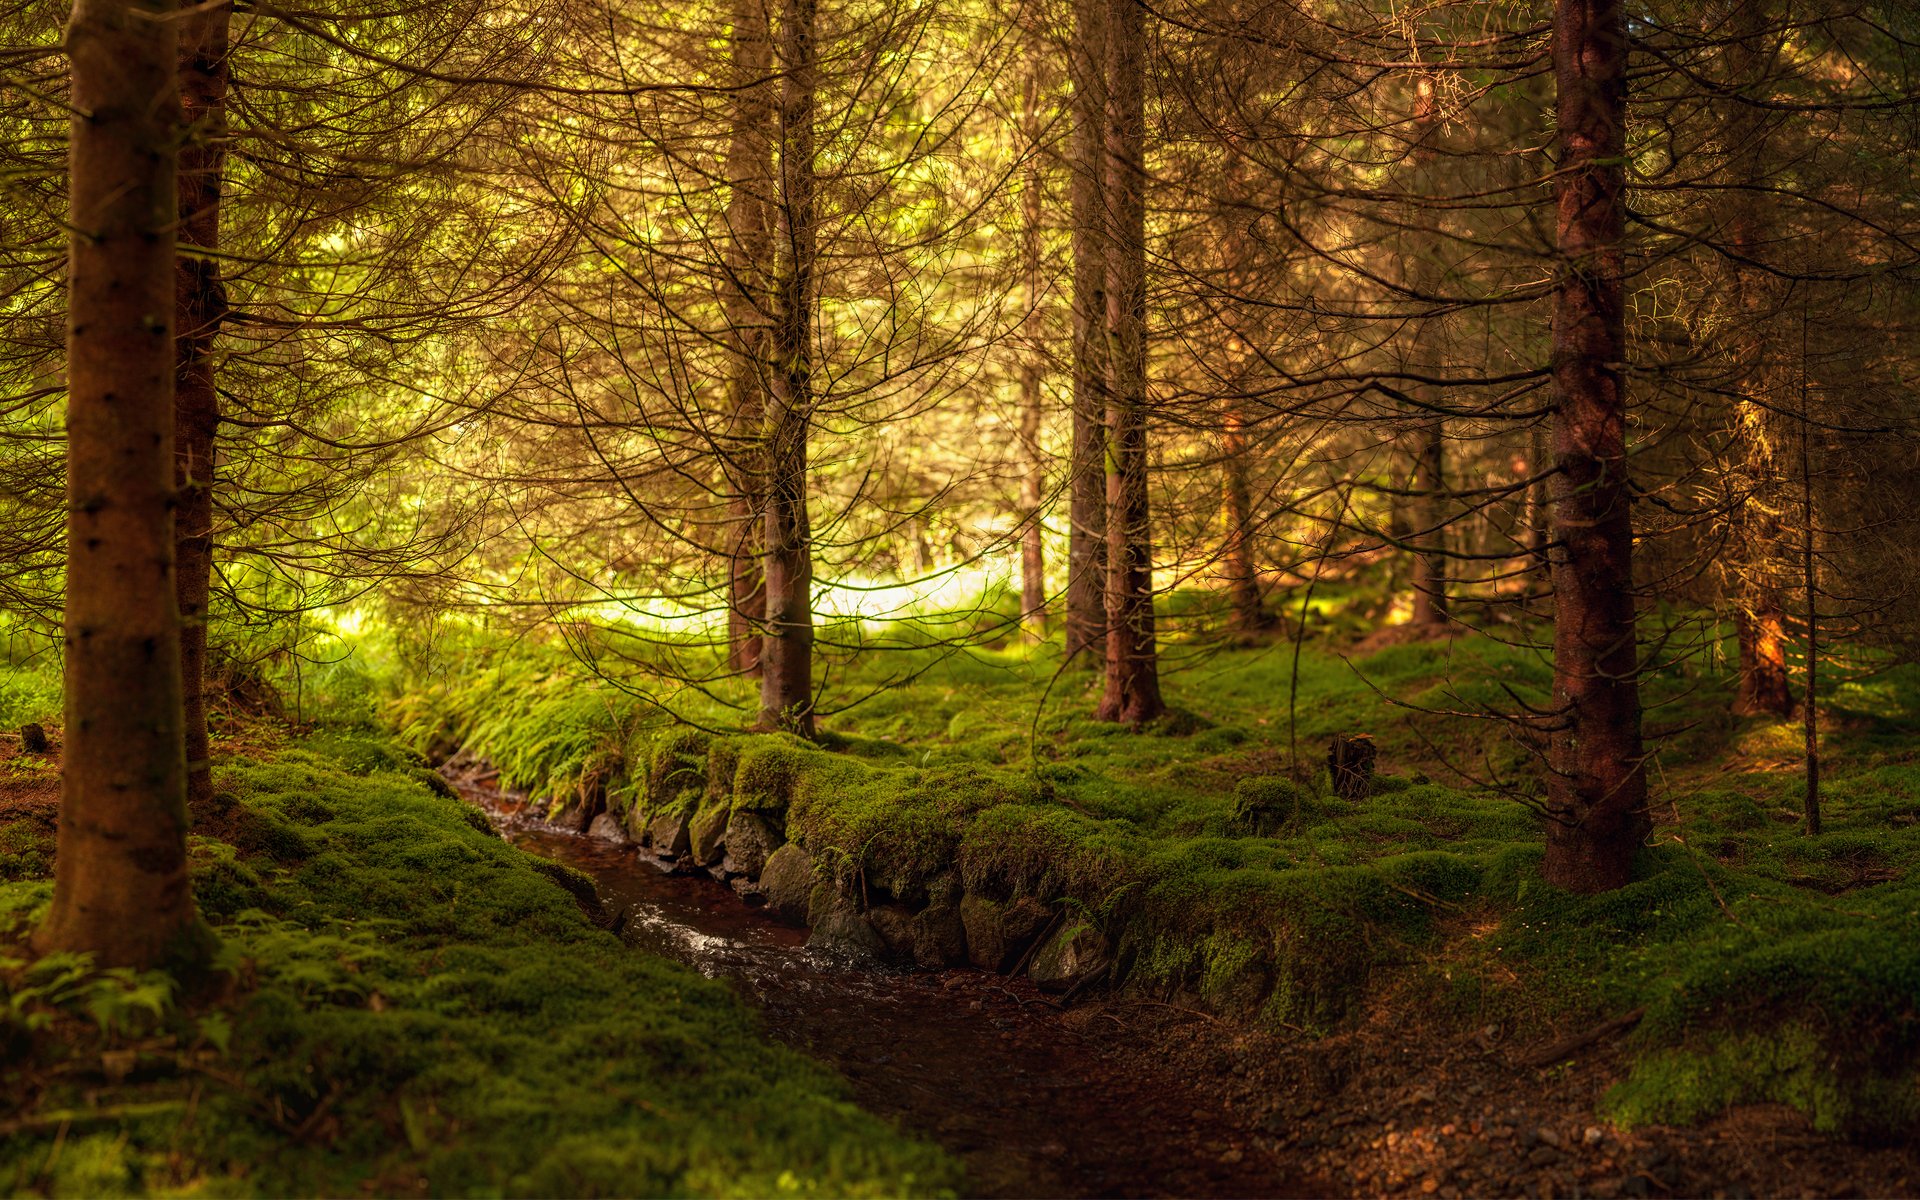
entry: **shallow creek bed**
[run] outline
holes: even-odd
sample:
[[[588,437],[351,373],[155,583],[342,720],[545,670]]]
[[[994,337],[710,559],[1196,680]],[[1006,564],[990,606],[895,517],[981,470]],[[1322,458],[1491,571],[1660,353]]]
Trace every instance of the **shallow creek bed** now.
[[[809,945],[809,931],[746,903],[727,885],[633,845],[593,838],[544,821],[521,796],[497,789],[483,764],[455,763],[447,773],[464,797],[486,809],[514,844],[592,875],[608,919],[628,943],[735,983],[761,1007],[769,1033],[826,1061],[850,1079],[861,1105],[945,1146],[965,1163],[976,1195],[1256,1196],[1313,1194],[1318,1190],[1296,1180],[1274,1142],[1264,1151],[1247,1137],[1246,1114],[1199,1087],[1170,1060],[1157,1068],[1116,1043],[1117,1017],[1089,1028],[1091,1011],[1076,1012],[1025,979],[967,969],[909,970],[878,966],[842,949]]]

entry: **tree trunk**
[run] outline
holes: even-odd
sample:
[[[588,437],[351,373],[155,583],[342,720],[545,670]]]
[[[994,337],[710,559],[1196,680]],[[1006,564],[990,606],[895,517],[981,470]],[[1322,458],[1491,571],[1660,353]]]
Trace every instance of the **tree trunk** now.
[[[71,126],[67,450],[69,516],[65,648],[65,740],[54,898],[35,940],[40,951],[86,951],[104,966],[147,967],[206,946],[193,902],[186,850],[187,815],[179,615],[173,572],[173,431],[176,168],[179,108],[174,13],[167,7],[119,0],[76,0],[67,33],[75,117]]]
[[[761,726],[813,737],[812,653],[814,633],[811,605],[812,562],[808,509],[808,433],[812,404],[813,280],[816,252],[814,108],[817,81],[816,0],[785,0],[779,32],[779,65],[784,75],[778,121],[780,189],[774,284],[775,318],[772,331],[771,410],[768,429],[764,540],[766,624],[761,660]]]
[[[1530,598],[1551,591],[1551,563],[1550,556],[1553,478],[1539,478],[1548,467],[1550,432],[1537,420],[1529,431],[1529,473],[1537,477],[1528,489],[1527,510],[1529,565],[1526,592]]]
[[[1223,415],[1222,454],[1222,509],[1226,527],[1222,559],[1229,595],[1229,625],[1235,632],[1249,636],[1273,629],[1276,621],[1264,610],[1253,551],[1253,513],[1248,468],[1249,448],[1238,400],[1230,397]]]
[[[1446,533],[1448,510],[1445,488],[1445,421],[1437,412],[1425,410],[1416,413],[1413,455],[1411,520],[1415,542],[1411,574],[1413,601],[1411,625],[1430,634],[1442,630],[1448,622]],[[1435,191],[1433,142],[1439,131],[1438,107],[1431,78],[1417,80],[1411,159],[1413,167],[1407,218],[1408,234],[1420,241],[1407,256],[1409,281],[1417,293],[1432,293],[1439,278],[1437,237],[1429,238],[1419,229],[1423,198]],[[1430,313],[1415,321],[1411,366],[1421,375],[1442,375],[1446,367],[1444,317]],[[1429,404],[1442,399],[1432,385],[1414,384],[1409,389]]]
[[[1075,0],[1075,28],[1069,60],[1072,74],[1071,187],[1073,280],[1071,412],[1072,422],[1069,468],[1069,535],[1065,654],[1090,666],[1105,637],[1106,512],[1105,461],[1107,274],[1105,171],[1106,163],[1108,0]]]
[[[1044,161],[1036,148],[1042,132],[1040,60],[1044,47],[1034,46],[1023,90],[1023,131],[1029,157],[1024,173],[1023,189],[1022,252],[1027,272],[1021,371],[1020,447],[1024,463],[1020,502],[1023,525],[1021,541],[1022,627],[1030,641],[1044,641],[1048,621],[1042,514],[1048,463],[1041,442],[1045,405],[1045,323],[1042,308],[1042,225],[1044,209]]]
[[[1419,541],[1412,563],[1413,609],[1410,623],[1427,631],[1444,629],[1449,620],[1445,539],[1445,442],[1444,421],[1436,418],[1423,422],[1417,432],[1412,483],[1415,514],[1413,521]]]
[[[213,795],[206,700],[207,624],[211,590],[213,538],[213,489],[220,410],[213,348],[228,310],[218,264],[200,253],[181,254],[176,269],[174,449],[179,500],[174,515],[177,596],[181,622],[181,659],[189,808],[196,812],[211,802]],[[226,146],[230,4],[191,10],[179,19],[179,76],[183,115],[190,132],[180,147],[177,182],[180,245],[194,251],[213,252],[219,249]]]
[[[1756,196],[1764,184],[1763,154],[1767,133],[1765,112],[1736,102],[1725,123],[1732,197],[1731,244],[1736,388],[1731,447],[1738,465],[1732,473],[1740,492],[1729,513],[1730,532],[1724,568],[1732,586],[1739,662],[1738,690],[1732,706],[1735,714],[1790,717],[1795,707],[1786,660],[1784,573],[1788,549],[1768,393],[1777,377],[1765,362],[1772,305],[1766,274],[1754,264],[1760,254],[1766,211]],[[1764,77],[1769,56],[1762,45],[1770,20],[1759,4],[1746,3],[1734,15],[1736,37],[1728,47],[1728,80],[1737,86]]]
[[[758,675],[767,602],[761,560],[765,509],[762,434],[765,420],[768,334],[764,306],[769,303],[764,272],[772,250],[770,209],[773,175],[770,133],[774,120],[771,31],[764,0],[734,0],[731,37],[735,111],[727,165],[730,190],[727,212],[728,240],[723,299],[732,354],[728,401],[731,426],[725,471],[729,483],[728,600],[729,669],[744,675]]]
[[[1109,116],[1106,188],[1109,215],[1107,309],[1109,352],[1107,410],[1107,543],[1105,687],[1097,712],[1099,719],[1139,724],[1165,711],[1158,687],[1151,568],[1151,536],[1147,460],[1144,109],[1145,21],[1140,0],[1113,0],[1108,22]]]
[[[1561,159],[1555,179],[1560,258],[1553,333],[1554,449],[1560,470],[1554,489],[1555,708],[1559,715],[1551,734],[1545,879],[1570,890],[1596,893],[1627,882],[1635,854],[1650,828],[1641,737],[1632,566],[1632,527],[1625,441],[1623,240],[1627,38],[1621,0],[1558,0],[1553,39]]]

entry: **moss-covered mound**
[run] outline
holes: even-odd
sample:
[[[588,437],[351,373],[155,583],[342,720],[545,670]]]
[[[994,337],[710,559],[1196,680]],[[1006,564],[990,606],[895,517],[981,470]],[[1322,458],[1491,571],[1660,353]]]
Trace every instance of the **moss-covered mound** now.
[[[159,975],[102,974],[67,956],[28,962],[19,942],[48,896],[46,847],[32,830],[1,830],[0,945],[0,1192],[67,1195],[208,1194],[662,1195],[937,1194],[956,1182],[948,1160],[856,1109],[827,1071],[761,1037],[751,1013],[722,985],[631,950],[593,925],[548,869],[491,834],[480,814],[422,782],[406,762],[366,738],[324,738],[321,749],[226,765],[218,776],[230,802],[216,837],[194,839],[199,895],[231,958],[229,996],[188,1003]]]
[[[1104,951],[1097,980],[1316,1035],[1336,1028],[1390,988],[1464,1024],[1502,1021],[1538,1035],[1644,1007],[1646,1016],[1628,1042],[1635,1066],[1607,1104],[1621,1122],[1693,1120],[1740,1102],[1774,1100],[1801,1107],[1823,1128],[1898,1133],[1920,1116],[1920,840],[1910,767],[1839,774],[1829,793],[1828,832],[1812,840],[1796,832],[1787,776],[1732,776],[1717,790],[1673,788],[1634,886],[1602,898],[1573,898],[1541,884],[1538,818],[1515,800],[1387,772],[1358,804],[1286,778],[1285,735],[1271,711],[1291,666],[1267,651],[1223,656],[1182,680],[1196,716],[1179,731],[1125,731],[1045,707],[1045,663],[956,658],[873,700],[816,745],[776,735],[713,736],[662,723],[654,713],[528,649],[484,659],[476,673],[401,698],[393,715],[420,748],[467,746],[582,823],[604,809],[635,839],[749,883],[768,872],[768,901],[850,945],[932,964],[967,959],[987,968],[1054,971],[1068,947]],[[1398,646],[1361,665],[1401,693],[1469,707],[1472,691],[1533,693],[1545,682],[1538,662],[1496,646],[1463,663],[1447,647]],[[1406,763],[1414,737],[1343,662],[1303,661],[1299,739],[1354,727],[1378,731],[1390,767]],[[1653,680],[1652,689],[1709,710],[1720,703],[1695,680]],[[812,894],[793,895],[799,870]]]

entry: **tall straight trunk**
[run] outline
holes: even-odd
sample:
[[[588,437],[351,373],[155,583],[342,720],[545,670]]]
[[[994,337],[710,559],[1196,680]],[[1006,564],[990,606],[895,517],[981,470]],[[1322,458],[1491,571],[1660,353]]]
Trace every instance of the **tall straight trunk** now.
[[[227,300],[218,265],[209,255],[219,249],[227,138],[228,47],[231,5],[225,3],[188,10],[178,21],[179,77],[183,116],[190,132],[180,146],[177,177],[180,257],[176,268],[174,446],[179,497],[174,519],[177,596],[181,622],[180,639],[189,807],[195,811],[210,803],[213,795],[206,699],[207,623],[211,589],[213,540],[213,490],[220,409],[214,346],[227,313]]]
[[[1413,594],[1412,625],[1422,630],[1437,631],[1448,623],[1446,531],[1445,418],[1430,410],[1416,412],[1411,480],[1414,549],[1411,576]],[[1437,189],[1434,178],[1435,151],[1432,143],[1439,133],[1438,107],[1431,78],[1418,80],[1411,158],[1413,168],[1407,224],[1409,236],[1420,240],[1408,257],[1408,274],[1416,292],[1432,292],[1438,278],[1438,234],[1431,238],[1419,231],[1421,200]],[[1428,315],[1415,322],[1412,365],[1419,374],[1440,374],[1444,372],[1445,336],[1441,317]],[[1421,384],[1409,389],[1429,404],[1440,400],[1433,386]]]
[[[1248,474],[1249,446],[1239,400],[1230,396],[1222,419],[1222,508],[1225,527],[1223,565],[1229,596],[1229,622],[1232,629],[1241,634],[1254,634],[1271,629],[1275,623],[1263,606],[1253,548],[1252,490]]]
[[[196,946],[191,935],[205,932],[195,913],[186,853],[187,818],[179,614],[173,570],[175,469],[173,441],[176,161],[179,118],[175,29],[171,4],[105,0],[76,0],[67,33],[72,89],[67,429],[68,551],[65,621],[65,749],[53,902],[35,940],[39,950],[91,951],[102,965],[148,967]]]
[[[1104,690],[1097,712],[1099,719],[1138,724],[1165,711],[1158,686],[1151,569],[1151,537],[1147,454],[1144,111],[1145,22],[1141,0],[1113,0],[1108,22],[1109,116],[1105,186],[1109,221],[1107,307],[1109,353],[1106,422],[1107,476],[1106,652]]]
[[[1552,538],[1551,525],[1553,478],[1542,477],[1548,466],[1550,451],[1550,433],[1540,422],[1535,422],[1529,432],[1529,473],[1536,477],[1528,489],[1527,508],[1529,566],[1527,592],[1531,596],[1551,589],[1551,566],[1549,548]]]
[[[730,192],[727,213],[728,237],[723,298],[732,358],[728,386],[730,432],[724,469],[729,486],[728,587],[728,644],[730,669],[745,675],[759,674],[766,600],[761,560],[762,534],[765,521],[763,456],[760,441],[764,426],[768,335],[765,307],[769,300],[764,272],[772,250],[771,195],[774,183],[770,132],[774,121],[771,30],[765,0],[735,0],[731,17],[734,112],[727,166]]]
[[[1561,155],[1555,182],[1560,263],[1553,331],[1554,449],[1560,470],[1554,489],[1555,706],[1559,718],[1551,734],[1545,879],[1570,890],[1595,893],[1625,884],[1637,850],[1650,828],[1641,736],[1632,565],[1632,524],[1625,439],[1623,237],[1627,38],[1621,0],[1558,0],[1552,46]]]
[[[808,434],[812,405],[813,282],[817,239],[815,203],[815,100],[818,74],[815,0],[785,0],[781,16],[778,57],[783,79],[778,118],[779,175],[778,220],[773,287],[775,314],[771,333],[770,410],[767,421],[763,566],[766,594],[766,623],[761,660],[761,726],[813,736],[812,656],[814,632],[811,604],[812,563],[808,502]]]
[[[1413,604],[1411,624],[1426,630],[1444,629],[1449,620],[1446,540],[1445,535],[1445,436],[1443,419],[1429,418],[1417,429],[1412,481],[1415,514],[1413,522],[1419,542],[1413,558],[1412,571]]]
[[[1036,147],[1042,131],[1039,64],[1042,47],[1035,46],[1023,89],[1023,125],[1029,157],[1022,178],[1022,252],[1026,269],[1026,300],[1020,373],[1021,406],[1018,431],[1024,469],[1020,497],[1022,527],[1021,546],[1022,628],[1030,640],[1039,641],[1045,638],[1048,617],[1042,516],[1048,463],[1041,442],[1045,402],[1044,375],[1045,323],[1042,307],[1042,227],[1044,208],[1044,162]]]
[[[1783,577],[1788,549],[1768,392],[1778,376],[1765,363],[1772,302],[1766,274],[1755,264],[1761,254],[1767,208],[1756,197],[1764,184],[1765,112],[1736,102],[1725,123],[1729,182],[1734,184],[1730,244],[1734,259],[1730,266],[1736,326],[1732,332],[1736,377],[1732,440],[1741,492],[1732,507],[1725,570],[1733,587],[1738,658],[1738,688],[1732,707],[1738,715],[1792,716],[1795,700],[1789,679]],[[1741,85],[1764,77],[1770,56],[1762,45],[1770,19],[1759,3],[1746,3],[1734,15],[1736,36],[1728,48],[1728,78]]]
[[[1108,0],[1074,0],[1075,26],[1070,53],[1072,91],[1070,144],[1073,281],[1072,321],[1071,440],[1069,463],[1069,538],[1064,651],[1068,657],[1091,665],[1104,646],[1106,549],[1105,428],[1107,373],[1106,165]]]

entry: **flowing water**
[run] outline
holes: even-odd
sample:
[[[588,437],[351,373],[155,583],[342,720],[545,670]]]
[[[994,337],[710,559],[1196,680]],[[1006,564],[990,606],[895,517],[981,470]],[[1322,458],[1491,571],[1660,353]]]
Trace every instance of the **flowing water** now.
[[[1128,1039],[1126,1022],[1097,1007],[1066,1011],[1022,981],[975,971],[881,971],[850,966],[806,946],[806,930],[782,925],[707,876],[670,873],[645,852],[568,832],[530,816],[524,797],[501,792],[478,777],[455,776],[456,788],[491,812],[509,840],[532,852],[583,870],[595,878],[604,906],[628,943],[734,984],[759,1008],[771,1035],[826,1062],[848,1079],[858,1103],[955,1153],[970,1172],[969,1192],[992,1196],[1243,1196],[1300,1194],[1216,1097]]]

